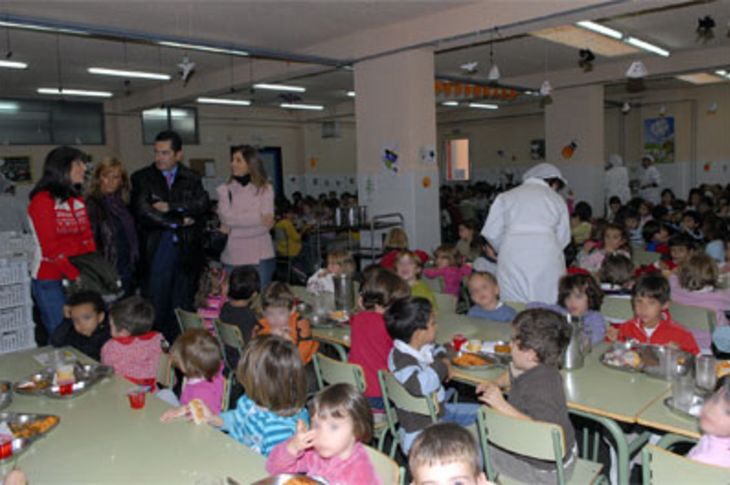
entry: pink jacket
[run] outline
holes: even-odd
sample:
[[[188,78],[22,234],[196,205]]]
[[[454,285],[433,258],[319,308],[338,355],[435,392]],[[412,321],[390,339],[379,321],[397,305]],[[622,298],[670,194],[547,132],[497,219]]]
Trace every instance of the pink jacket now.
[[[444,293],[450,294],[459,297],[460,284],[463,277],[471,274],[471,267],[465,265],[460,267],[432,268],[427,268],[423,270],[423,275],[429,279],[433,279],[439,277],[443,277],[444,283]]]
[[[194,399],[198,399],[202,400],[213,414],[217,415],[221,412],[223,403],[223,396],[225,384],[222,372],[224,366],[221,366],[221,370],[213,377],[212,381],[208,381],[204,378],[200,378],[186,379],[182,391],[180,398],[180,403],[185,405]]]
[[[382,484],[372,464],[364,446],[358,442],[349,458],[345,460],[334,458],[327,459],[323,458],[312,448],[297,456],[292,456],[287,449],[288,440],[277,445],[272,451],[268,458],[266,465],[267,472],[271,474],[292,473],[304,473],[312,478],[320,477],[326,480],[330,485],[348,485],[361,483],[366,484],[378,485]]]
[[[226,264],[235,265],[256,265],[259,261],[275,257],[269,229],[261,223],[261,216],[265,214],[274,214],[274,195],[272,187],[268,185],[262,189],[258,189],[251,183],[244,187],[239,183],[235,181],[217,186],[218,202],[218,213],[222,223],[228,225],[231,229],[226,247],[221,255],[221,261]]]

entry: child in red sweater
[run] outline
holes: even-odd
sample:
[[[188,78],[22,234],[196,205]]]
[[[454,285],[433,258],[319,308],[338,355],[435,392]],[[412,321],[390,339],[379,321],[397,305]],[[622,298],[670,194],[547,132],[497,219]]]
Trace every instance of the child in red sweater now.
[[[696,355],[701,352],[692,333],[678,323],[672,320],[668,310],[668,305],[670,298],[670,285],[666,278],[656,273],[651,273],[645,275],[638,280],[633,290],[632,301],[635,318],[624,323],[618,328],[609,328],[605,334],[608,341],[619,341],[636,340],[642,343],[648,343],[656,345],[674,345],[682,350]]]
[[[364,272],[364,282],[360,290],[359,305],[363,310],[353,315],[350,321],[351,331],[351,347],[348,359],[350,363],[358,364],[363,368],[366,384],[364,394],[374,409],[380,410],[384,408],[380,386],[378,381],[377,372],[382,369],[387,369],[387,361],[393,342],[386,329],[383,315],[387,309],[394,301],[410,296],[410,288],[404,281],[391,271],[378,267],[373,266]]]

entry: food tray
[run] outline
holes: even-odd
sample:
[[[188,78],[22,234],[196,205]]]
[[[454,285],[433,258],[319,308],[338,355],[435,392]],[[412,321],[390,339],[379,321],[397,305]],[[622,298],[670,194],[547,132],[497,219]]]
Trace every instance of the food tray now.
[[[704,403],[704,396],[694,395],[689,409],[683,409],[675,406],[674,401],[672,395],[664,399],[664,405],[671,411],[684,417],[688,417],[698,419],[700,414],[701,409]]]
[[[468,370],[482,370],[504,365],[504,364],[492,356],[481,353],[462,351],[452,357],[451,364],[458,368]],[[466,356],[473,356],[487,361],[487,363],[482,365],[466,365],[459,362],[459,359]]]
[[[0,381],[0,410],[4,409],[10,405],[12,401],[12,383],[8,381]]]
[[[611,348],[601,355],[600,362],[607,367],[624,372],[633,373],[641,372],[653,377],[664,379],[669,379],[674,376],[685,375],[694,368],[694,356],[689,353],[663,346],[644,344],[632,341],[630,342],[614,343]]]
[[[310,485],[329,485],[324,481],[322,479],[309,477],[305,475],[297,474],[299,475],[291,474],[280,474],[265,478],[265,479],[254,482],[252,485],[287,485],[291,480],[292,484],[298,483]]]
[[[55,415],[18,413],[8,413],[2,412],[0,415],[0,423],[5,423],[12,431],[14,438],[12,442],[13,450],[13,454],[5,459],[0,460],[0,464],[14,460],[25,451],[26,451],[31,444],[46,435],[57,426],[60,421],[59,417]],[[45,427],[42,429],[34,429],[28,426],[37,423],[41,423],[45,421]]]
[[[33,374],[16,382],[13,388],[14,392],[18,394],[31,395],[37,395],[60,399],[74,398],[86,392],[98,382],[103,379],[113,374],[113,369],[108,366],[96,364],[82,364],[76,363],[74,367],[75,382],[73,385],[73,393],[66,395],[61,395],[59,386],[55,384],[54,379],[55,371],[49,368]]]

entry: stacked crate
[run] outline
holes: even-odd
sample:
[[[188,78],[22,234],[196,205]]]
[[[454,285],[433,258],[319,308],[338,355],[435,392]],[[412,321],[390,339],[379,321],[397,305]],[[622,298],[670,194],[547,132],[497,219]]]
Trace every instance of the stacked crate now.
[[[34,337],[35,327],[32,317],[32,303],[30,285],[29,263],[32,257],[35,244],[31,236],[14,233],[2,232],[0,236],[0,354],[31,348],[36,346]]]

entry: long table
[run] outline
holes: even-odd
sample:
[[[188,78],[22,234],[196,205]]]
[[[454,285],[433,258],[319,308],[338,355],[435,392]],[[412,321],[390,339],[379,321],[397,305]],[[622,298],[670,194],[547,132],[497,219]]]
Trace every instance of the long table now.
[[[159,417],[170,406],[149,394],[142,410],[131,410],[126,394],[133,384],[118,376],[112,376],[78,397],[66,400],[58,400],[42,397],[14,395],[12,404],[4,411],[52,414],[61,416],[58,426],[18,458],[17,465],[27,473],[31,484],[77,484],[90,483],[181,484],[226,483],[227,476],[240,483],[250,483],[267,476],[263,457],[212,427],[181,421],[161,423]],[[43,368],[32,356],[49,350],[42,348],[0,356],[0,379],[15,381]],[[0,477],[7,470],[0,469]],[[89,359],[79,355],[81,361]]]

